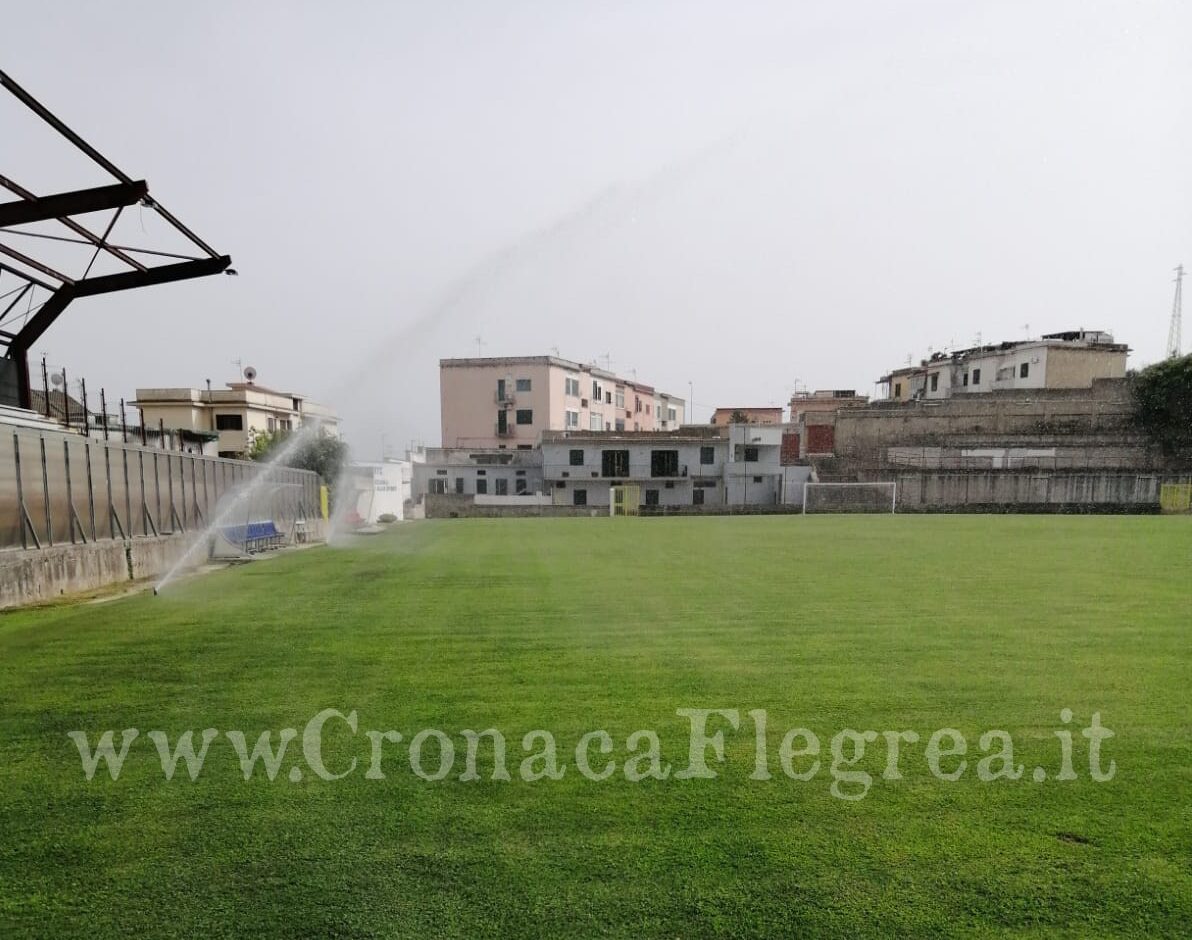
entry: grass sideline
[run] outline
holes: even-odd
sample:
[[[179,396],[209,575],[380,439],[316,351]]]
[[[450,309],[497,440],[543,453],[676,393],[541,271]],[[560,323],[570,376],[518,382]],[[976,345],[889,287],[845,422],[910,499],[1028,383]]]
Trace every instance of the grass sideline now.
[[[1185,935],[1192,920],[1192,525],[1174,517],[816,517],[464,520],[406,524],[348,550],[317,549],[180,583],[166,595],[6,613],[0,624],[0,937],[66,937],[717,936],[947,934]],[[841,729],[961,729],[970,745],[988,728],[1008,730],[1027,772],[1018,782],[936,781],[909,745],[901,782],[876,779],[864,801],[834,800],[825,769],[813,781],[749,780],[754,760],[749,708],[766,708],[773,736],[802,725],[827,739]],[[685,765],[688,733],[676,707],[738,707],[744,719],[715,780],[587,781],[570,769],[561,781],[518,781],[521,734],[542,727],[556,734],[563,763],[584,731],[607,729],[623,761],[625,736],[641,727],[658,730],[667,763]],[[145,732],[241,728],[247,735],[301,725],[323,707],[359,711],[361,735],[329,734],[326,763],[341,768],[354,755],[362,766],[344,781],[244,779],[228,741],[217,738],[196,783],[180,773],[167,784]],[[426,782],[387,758],[385,781],[365,780],[369,728],[450,733],[493,726],[507,734],[512,781],[464,781]],[[1091,783],[1076,732],[1076,782],[1030,782],[1030,767],[1058,765],[1058,711],[1067,706],[1078,730],[1095,710],[1117,735],[1105,747],[1119,769],[1113,782]],[[101,772],[88,784],[67,731],[141,728],[118,782]],[[876,776],[886,761],[880,737],[862,764]]]

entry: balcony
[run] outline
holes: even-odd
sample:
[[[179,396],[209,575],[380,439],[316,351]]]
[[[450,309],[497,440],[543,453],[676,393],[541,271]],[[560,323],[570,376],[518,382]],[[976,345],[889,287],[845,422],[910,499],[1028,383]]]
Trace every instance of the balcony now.
[[[515,437],[515,425],[510,424],[502,425],[499,423],[495,423],[494,428],[494,432],[497,437],[502,438]]]
[[[515,404],[516,400],[514,392],[507,390],[503,391],[498,389],[494,393],[494,402],[505,407],[511,407]]]

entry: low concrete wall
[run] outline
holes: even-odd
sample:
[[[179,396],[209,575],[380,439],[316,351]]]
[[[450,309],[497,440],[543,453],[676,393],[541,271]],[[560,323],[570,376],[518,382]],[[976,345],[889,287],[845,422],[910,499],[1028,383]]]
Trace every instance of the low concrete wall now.
[[[914,471],[896,473],[899,511],[944,512],[1053,512],[1150,513],[1159,511],[1159,492],[1161,483],[1185,481],[1186,476],[1168,474],[1101,471],[1079,472],[1054,472],[1023,469],[957,472],[937,471]]]
[[[163,574],[181,558],[195,535],[179,533],[175,535],[140,537],[125,541],[107,540],[82,544],[57,546],[40,549],[10,549],[0,551],[0,608],[8,608],[46,601],[119,583],[151,578]]]
[[[427,494],[423,500],[424,518],[481,518],[574,517],[607,516],[608,506],[580,506],[543,504],[531,497],[526,497],[525,505],[478,505],[470,495],[445,494]]]

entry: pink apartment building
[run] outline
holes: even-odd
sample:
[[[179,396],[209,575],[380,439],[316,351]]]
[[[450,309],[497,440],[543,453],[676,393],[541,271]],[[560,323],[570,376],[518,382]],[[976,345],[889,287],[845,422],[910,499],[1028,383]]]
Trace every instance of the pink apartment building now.
[[[600,368],[549,356],[440,359],[442,447],[471,448],[527,449],[533,447],[544,430],[621,431],[673,430],[685,421],[685,401],[636,380],[624,379]]]

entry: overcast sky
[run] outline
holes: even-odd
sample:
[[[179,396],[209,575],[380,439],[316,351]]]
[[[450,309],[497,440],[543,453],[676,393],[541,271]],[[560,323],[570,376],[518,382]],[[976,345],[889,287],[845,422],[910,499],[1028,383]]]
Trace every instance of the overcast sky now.
[[[872,389],[879,374],[935,349],[1081,327],[1111,329],[1140,365],[1163,356],[1175,264],[1192,260],[1192,4],[1182,1],[719,2],[131,3],[8,3],[0,36],[0,65],[220,251],[232,254],[239,278],[217,277],[77,302],[35,350],[121,395],[143,386],[219,384],[236,378],[233,359],[257,367],[260,382],[335,405],[360,456],[375,457],[382,432],[397,451],[413,438],[438,443],[438,359],[446,356],[548,354],[602,362],[686,398],[692,383],[698,420],[713,406],[784,404],[794,386]],[[11,100],[0,101],[0,171],[41,192],[102,183],[90,167],[62,159],[60,146]]]

